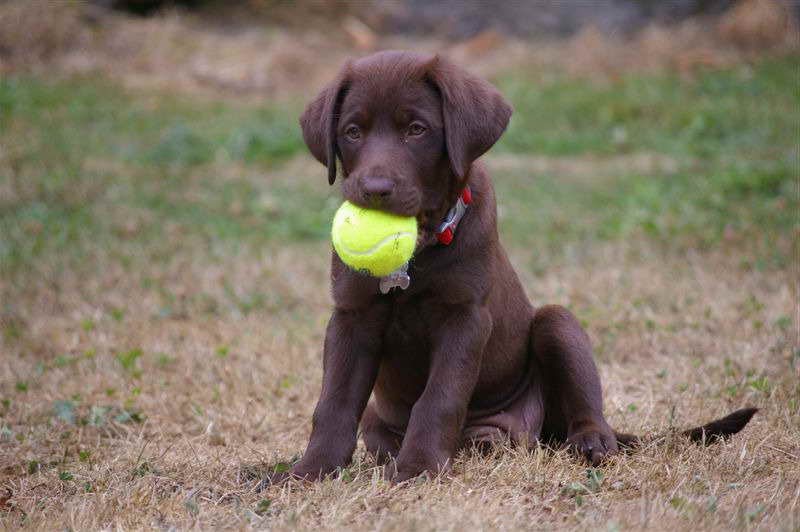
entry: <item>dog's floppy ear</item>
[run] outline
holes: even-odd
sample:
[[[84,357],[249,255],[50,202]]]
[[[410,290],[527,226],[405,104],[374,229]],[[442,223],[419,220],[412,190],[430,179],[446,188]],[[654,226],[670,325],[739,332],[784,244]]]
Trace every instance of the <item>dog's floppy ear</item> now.
[[[502,96],[496,88],[486,81],[469,73],[446,60],[437,57],[429,64],[428,77],[439,90],[443,101],[443,112],[446,145],[452,168],[459,178],[465,178],[473,161],[487,151],[500,137],[506,128],[512,113],[512,107]]]
[[[336,132],[338,125],[339,111],[347,86],[347,81],[350,63],[348,62],[333,82],[325,86],[313,101],[306,108],[300,118],[300,122],[304,140],[309,149],[316,159],[328,168],[328,179],[331,186],[335,181],[338,150],[336,139]]]

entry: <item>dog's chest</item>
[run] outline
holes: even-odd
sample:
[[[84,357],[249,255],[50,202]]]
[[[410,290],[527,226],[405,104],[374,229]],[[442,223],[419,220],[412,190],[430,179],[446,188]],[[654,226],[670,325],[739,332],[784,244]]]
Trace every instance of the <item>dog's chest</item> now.
[[[429,308],[424,303],[429,302],[428,298],[399,298],[393,303],[392,313],[385,330],[384,339],[384,357],[401,356],[405,359],[418,357],[423,355],[427,358],[431,343],[431,336],[433,329]]]
[[[384,332],[382,346],[380,367],[374,393],[384,407],[382,412],[388,422],[403,424],[410,412],[411,407],[423,391],[428,378],[428,370],[430,366],[431,350],[433,345],[431,324],[425,320],[423,310],[417,305],[403,304],[393,308],[393,312]],[[390,413],[387,409],[388,405],[393,405]]]

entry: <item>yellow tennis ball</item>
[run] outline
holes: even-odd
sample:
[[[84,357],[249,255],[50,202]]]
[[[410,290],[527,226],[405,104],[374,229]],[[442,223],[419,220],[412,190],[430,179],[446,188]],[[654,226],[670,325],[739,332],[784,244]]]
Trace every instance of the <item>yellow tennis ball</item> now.
[[[417,221],[415,217],[405,217],[376,210],[359,207],[345,200],[336,213],[332,227],[332,241],[336,252],[343,262],[353,269],[375,277],[383,277],[399,269],[411,258],[416,244],[417,234]]]

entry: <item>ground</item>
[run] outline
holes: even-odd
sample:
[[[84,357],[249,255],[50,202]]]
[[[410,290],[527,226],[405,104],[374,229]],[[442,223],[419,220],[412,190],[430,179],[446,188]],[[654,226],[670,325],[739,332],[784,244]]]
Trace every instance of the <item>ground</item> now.
[[[645,447],[594,469],[562,452],[497,447],[491,456],[461,454],[448,475],[399,486],[388,484],[359,444],[352,465],[321,483],[254,489],[260,475],[293,462],[303,451],[321,378],[321,345],[330,310],[328,226],[341,197],[326,184],[324,169],[306,155],[295,120],[303,102],[286,99],[277,104],[185,95],[154,88],[131,88],[97,77],[10,75],[0,80],[0,521],[8,529],[215,528],[435,530],[590,528],[594,529],[797,530],[800,525],[800,354],[798,303],[799,186],[797,54],[695,72],[628,75],[596,82],[563,74],[499,74],[493,79],[517,111],[506,137],[486,157],[498,190],[501,235],[533,304],[558,303],[572,308],[590,333],[604,386],[606,415],[615,428],[645,436]],[[673,433],[750,404],[762,409],[740,435],[711,447],[692,446]]]

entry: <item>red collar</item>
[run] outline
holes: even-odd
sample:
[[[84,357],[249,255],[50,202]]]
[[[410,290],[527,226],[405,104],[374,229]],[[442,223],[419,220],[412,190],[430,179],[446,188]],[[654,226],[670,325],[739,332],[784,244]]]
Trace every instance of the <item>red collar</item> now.
[[[444,245],[448,245],[452,242],[456,228],[466,212],[467,208],[472,202],[471,188],[467,185],[463,190],[455,205],[449,211],[445,219],[440,225],[435,235],[440,244]]]
[[[445,245],[449,245],[453,240],[456,228],[466,212],[467,208],[472,202],[472,195],[469,186],[465,186],[457,202],[449,211],[445,219],[439,226],[435,234],[440,244]],[[380,293],[387,294],[394,288],[407,289],[410,284],[410,277],[408,273],[408,263],[396,271],[386,276],[380,278],[379,285]]]

